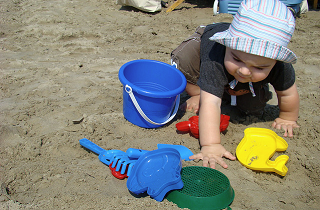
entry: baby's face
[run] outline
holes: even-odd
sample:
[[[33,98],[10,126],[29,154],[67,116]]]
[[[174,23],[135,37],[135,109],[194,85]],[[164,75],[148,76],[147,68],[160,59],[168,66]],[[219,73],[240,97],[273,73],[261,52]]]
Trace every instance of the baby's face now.
[[[227,47],[226,50],[224,62],[226,70],[228,71],[228,73],[235,77],[235,79],[242,83],[253,82],[258,82],[264,80],[268,75],[276,63],[276,60],[250,54],[240,51],[235,50]]]

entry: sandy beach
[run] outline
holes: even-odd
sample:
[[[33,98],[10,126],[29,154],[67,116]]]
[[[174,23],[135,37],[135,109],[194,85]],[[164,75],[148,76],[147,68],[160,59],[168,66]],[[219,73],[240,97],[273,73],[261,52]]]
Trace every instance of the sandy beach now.
[[[105,149],[116,149],[125,151],[129,148],[156,150],[158,143],[185,145],[194,153],[199,152],[199,141],[188,134],[177,134],[175,124],[188,119],[195,114],[179,112],[175,119],[163,127],[156,129],[145,129],[130,123],[123,117],[122,102],[122,85],[118,78],[118,72],[121,66],[130,61],[140,59],[149,59],[170,63],[170,53],[175,48],[200,25],[205,25],[215,22],[231,22],[233,17],[227,13],[213,16],[212,1],[189,0],[183,3],[170,13],[166,13],[164,8],[158,13],[146,13],[133,8],[119,5],[110,0],[0,0],[0,160],[0,180],[1,186],[0,209],[44,209],[48,210],[63,209],[181,209],[176,205],[166,200],[159,202],[147,196],[135,196],[128,191],[126,180],[119,180],[114,177],[107,166],[100,162],[97,155],[84,149],[79,143],[79,139],[86,138]],[[227,176],[235,192],[235,197],[231,209],[320,209],[320,125],[320,11],[311,9],[296,19],[296,29],[289,47],[298,57],[298,62],[294,64],[300,101],[299,128],[295,130],[293,138],[284,137],[289,146],[286,151],[276,153],[271,159],[283,154],[289,155],[288,173],[283,177],[274,173],[259,172],[246,168],[238,160],[232,161],[227,160],[228,170],[219,166],[215,168]],[[224,147],[234,154],[239,143],[244,136],[244,129],[251,127],[268,128],[283,136],[283,131],[272,129],[271,124],[279,112],[274,98],[266,108],[266,113],[262,119],[240,116],[232,109],[225,110],[231,117],[228,129],[221,137]],[[183,167],[203,165],[201,161],[182,161]]]

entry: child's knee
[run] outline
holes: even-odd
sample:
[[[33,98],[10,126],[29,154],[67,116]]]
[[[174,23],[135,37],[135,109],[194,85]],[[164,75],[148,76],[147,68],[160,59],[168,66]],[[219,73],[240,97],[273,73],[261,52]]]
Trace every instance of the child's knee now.
[[[197,27],[194,33],[186,39],[175,49],[171,52],[171,63],[177,67],[185,76],[188,82],[195,84],[196,84],[197,81],[199,77],[200,71],[200,49],[201,37],[204,31],[205,27],[201,26]]]

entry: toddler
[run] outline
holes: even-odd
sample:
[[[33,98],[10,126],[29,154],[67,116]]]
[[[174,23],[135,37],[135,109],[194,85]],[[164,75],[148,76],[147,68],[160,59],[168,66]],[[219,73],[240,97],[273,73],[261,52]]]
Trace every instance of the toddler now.
[[[284,129],[284,136],[293,137],[293,128],[299,127],[297,123],[299,108],[299,97],[295,81],[295,73],[292,64],[296,62],[297,56],[287,48],[295,28],[295,20],[290,10],[280,0],[244,0],[241,5],[231,24],[227,23],[216,23],[211,25],[198,27],[195,33],[178,46],[171,54],[172,63],[184,74],[187,79],[186,92],[191,96],[184,105],[185,109],[199,113],[199,136],[201,152],[190,157],[192,159],[203,159],[203,166],[214,168],[216,163],[227,169],[227,165],[222,157],[232,160],[237,159],[221,145],[219,128],[222,99],[229,99],[231,103],[247,114],[262,115],[267,101],[272,97],[268,87],[269,83],[273,86],[277,95],[280,112],[279,117],[275,119],[272,125],[275,129]]]

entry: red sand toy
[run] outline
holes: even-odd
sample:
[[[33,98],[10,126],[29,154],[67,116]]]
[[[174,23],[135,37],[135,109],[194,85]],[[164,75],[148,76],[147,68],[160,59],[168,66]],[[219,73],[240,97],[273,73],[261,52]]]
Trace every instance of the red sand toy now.
[[[177,123],[176,126],[177,130],[183,132],[190,132],[195,138],[199,138],[199,116],[191,116],[188,121],[185,121]],[[222,114],[221,113],[220,122],[220,132],[222,132],[226,130],[229,124],[230,116]]]

